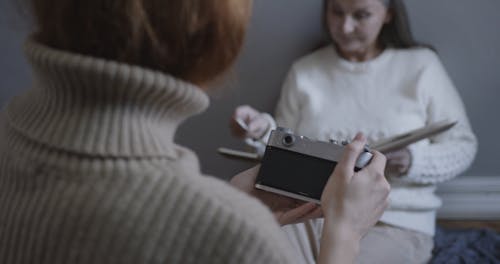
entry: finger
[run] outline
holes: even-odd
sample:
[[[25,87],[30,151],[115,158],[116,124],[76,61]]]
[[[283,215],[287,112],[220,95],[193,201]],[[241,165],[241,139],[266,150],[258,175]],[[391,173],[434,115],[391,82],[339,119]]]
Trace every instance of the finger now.
[[[245,122],[243,118],[237,117],[238,118],[234,118],[234,123],[235,123],[241,128],[246,131],[248,130],[248,126],[247,122]]]
[[[279,221],[285,225],[290,224],[294,224],[303,222],[308,220],[310,218],[308,217],[312,211],[315,211],[315,209],[312,209],[305,211],[298,212],[303,209],[293,208],[283,213],[282,218],[283,219]]]
[[[373,154],[372,158],[368,166],[366,167],[369,169],[383,171],[385,168],[387,164],[387,158],[381,153],[377,151],[372,151],[371,153]]]
[[[251,115],[245,109],[237,108],[234,112],[232,116],[232,121],[235,123],[237,123],[237,120],[240,120],[244,122],[249,119],[249,115]]]
[[[248,105],[245,105],[241,106],[236,109],[234,117],[240,118],[241,119],[246,122],[250,121],[252,119],[259,114],[259,111],[258,111],[250,106]]]
[[[262,115],[258,115],[251,120],[250,121],[248,125],[248,130],[252,132],[263,132],[269,125],[267,119],[263,118]]]
[[[232,133],[237,137],[241,137],[245,136],[246,132],[245,130],[234,121],[234,119],[233,118],[230,122],[230,128]]]
[[[317,208],[310,212],[297,219],[293,220],[293,223],[301,223],[309,220],[316,219],[323,217],[323,212],[320,206],[316,206]]]
[[[258,172],[260,168],[260,164],[241,172],[232,177],[229,182],[230,184],[239,188],[248,188],[253,189],[254,187],[255,179],[257,176]]]
[[[245,116],[245,112],[242,108],[241,106],[239,107],[237,107],[234,111],[232,117],[232,119],[243,118]]]
[[[323,217],[323,212],[321,206],[316,206],[318,207],[304,218],[306,219],[303,219],[303,221],[311,219],[316,219],[322,217]]]
[[[401,153],[401,149],[397,149],[399,150],[395,150],[385,153],[386,156],[393,156],[397,155]]]
[[[265,192],[269,195],[266,199],[271,201],[274,205],[276,209],[276,210],[280,210],[284,211],[293,209],[297,207],[297,204],[295,199],[280,195],[268,192]]]
[[[296,222],[307,215],[311,212],[317,209],[317,205],[313,203],[307,203],[288,211],[284,212],[281,217],[280,222],[285,223],[292,223]]]
[[[354,168],[358,158],[361,153],[364,149],[364,147],[366,143],[366,138],[360,133],[358,133],[352,142],[344,147],[343,153],[339,163],[337,166],[342,170],[346,172],[354,172]],[[353,175],[349,173],[348,173],[348,175]]]
[[[405,161],[401,159],[397,158],[398,159],[389,159],[388,157],[387,161],[387,165],[394,165],[403,164]]]
[[[388,160],[392,159],[397,155],[393,152],[387,152],[389,153],[385,153],[385,155]]]
[[[248,105],[242,105],[238,106],[235,110],[235,112],[238,116],[238,114],[242,114],[251,111],[248,109],[253,109]]]

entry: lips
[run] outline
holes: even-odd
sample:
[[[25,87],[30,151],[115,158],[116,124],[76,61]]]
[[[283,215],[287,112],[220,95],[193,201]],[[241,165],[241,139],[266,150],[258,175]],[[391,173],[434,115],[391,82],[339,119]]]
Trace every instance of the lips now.
[[[341,36],[339,40],[343,42],[357,42],[361,40],[358,37],[354,36]]]
[[[343,46],[347,46],[356,44],[360,42],[358,39],[343,39],[339,41],[339,45],[340,44]]]

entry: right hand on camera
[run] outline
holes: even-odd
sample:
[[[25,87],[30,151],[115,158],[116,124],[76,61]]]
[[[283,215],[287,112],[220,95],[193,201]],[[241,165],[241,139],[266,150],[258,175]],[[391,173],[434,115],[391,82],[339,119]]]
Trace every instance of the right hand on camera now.
[[[379,219],[388,205],[388,197],[390,190],[390,186],[384,175],[386,160],[385,156],[374,150],[372,159],[368,165],[358,172],[354,172],[355,163],[357,159],[362,152],[366,143],[366,138],[359,133],[350,144],[346,146],[342,157],[328,181],[323,192],[321,199],[321,205],[325,218],[325,226],[333,232],[347,232],[348,236],[356,240],[360,239]]]
[[[233,135],[239,138],[246,138],[259,139],[266,133],[270,126],[269,120],[266,118],[264,114],[251,107],[247,105],[243,105],[237,107],[234,112],[230,122],[230,127]],[[246,126],[246,130],[242,125],[238,123],[243,121],[243,125]]]

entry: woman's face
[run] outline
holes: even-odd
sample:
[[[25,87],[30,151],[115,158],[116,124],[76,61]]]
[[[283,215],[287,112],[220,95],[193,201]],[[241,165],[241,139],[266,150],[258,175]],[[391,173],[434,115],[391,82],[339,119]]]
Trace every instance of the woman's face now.
[[[338,49],[342,55],[347,57],[354,56],[366,56],[373,52],[377,53],[378,49],[377,42],[378,36],[384,24],[390,21],[391,17],[387,7],[379,0],[329,0],[327,5],[326,16],[329,32]]]

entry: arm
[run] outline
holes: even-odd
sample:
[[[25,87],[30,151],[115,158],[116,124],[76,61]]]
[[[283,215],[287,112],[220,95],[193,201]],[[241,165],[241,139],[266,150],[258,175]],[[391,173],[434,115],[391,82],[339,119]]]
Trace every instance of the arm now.
[[[269,114],[259,111],[247,105],[237,107],[231,120],[230,125],[233,135],[240,138],[245,138],[246,143],[256,149],[258,153],[263,153],[271,132],[278,126],[286,127],[295,130],[300,120],[300,92],[298,87],[297,74],[296,70],[292,67],[283,85],[278,103],[276,108],[275,119]],[[244,123],[245,128],[238,124],[238,119]]]
[[[384,176],[384,172],[386,160],[384,156],[378,152],[373,152],[374,155],[369,165],[358,172],[354,173],[354,165],[366,142],[365,138],[358,134],[352,143],[346,147],[342,158],[337,165],[324,190],[321,199],[321,205],[325,218],[320,248],[319,263],[354,263],[359,250],[360,240],[369,229],[377,222],[388,205],[388,196],[391,188]]]
[[[426,108],[427,122],[430,123],[445,120],[457,120],[458,124],[451,130],[430,139],[427,144],[415,144],[409,147],[411,154],[411,166],[406,175],[401,178],[406,181],[425,184],[432,183],[438,183],[453,178],[466,170],[472,162],[475,156],[477,149],[477,140],[471,129],[465,110],[464,105],[460,97],[435,53],[431,52],[427,54],[429,62],[423,69],[416,84],[422,104]]]
[[[352,228],[346,223],[345,227],[341,224],[333,225],[329,222],[325,222],[320,245],[320,252],[318,264],[335,263],[355,263],[356,257],[359,253],[360,242],[361,238],[357,234],[348,232]]]
[[[325,220],[321,240],[319,264],[334,263],[353,263],[359,251],[359,244],[362,237],[379,219],[388,204],[387,198],[390,190],[389,185],[383,174],[385,166],[385,156],[375,151],[371,162],[368,166],[355,173],[353,167],[367,140],[358,135],[353,142],[346,147],[342,158],[337,165],[324,189],[321,200],[321,208],[309,203],[298,205],[292,199],[257,190],[253,186],[258,170],[258,166],[237,175],[231,180],[231,184],[241,190],[259,199],[271,209],[279,223],[284,224],[300,222],[312,218],[319,217],[323,212]]]

